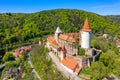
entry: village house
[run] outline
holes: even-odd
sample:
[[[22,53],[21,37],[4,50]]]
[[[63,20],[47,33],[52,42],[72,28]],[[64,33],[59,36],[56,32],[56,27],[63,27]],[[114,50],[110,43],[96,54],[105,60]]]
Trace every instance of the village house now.
[[[116,41],[116,45],[119,50],[120,53],[120,39],[117,39]]]
[[[91,47],[92,31],[89,24],[88,19],[89,18],[86,18],[84,25],[82,29],[83,30],[79,30],[81,31],[77,33],[78,32],[72,33],[62,33],[62,32],[58,26],[53,37],[51,34],[49,37],[48,35],[47,41],[47,45],[48,49],[54,53],[58,56],[59,56],[61,61],[61,65],[65,67],[68,71],[73,73],[74,71],[77,75],[80,72],[81,68],[87,67],[91,65],[89,64],[93,61],[97,60],[98,56],[99,58],[99,52],[95,50],[97,49],[91,48]],[[79,52],[79,49],[82,48],[85,50],[85,56],[81,56]],[[75,55],[77,56],[74,56]]]
[[[34,46],[31,45],[29,46],[23,46],[14,50],[13,53],[13,54],[17,60],[20,56],[22,56],[23,51],[29,52],[32,48]]]
[[[117,38],[116,43],[117,47],[120,48],[120,40],[118,39]]]

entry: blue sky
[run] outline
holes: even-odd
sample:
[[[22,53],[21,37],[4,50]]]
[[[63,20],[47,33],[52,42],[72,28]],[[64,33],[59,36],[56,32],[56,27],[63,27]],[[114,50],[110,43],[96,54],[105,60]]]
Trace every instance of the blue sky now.
[[[40,11],[44,10],[59,9],[63,8],[64,9],[79,9],[91,12],[97,13],[103,15],[120,15],[120,0],[0,0],[0,13],[4,13],[8,12],[15,13],[31,13]]]

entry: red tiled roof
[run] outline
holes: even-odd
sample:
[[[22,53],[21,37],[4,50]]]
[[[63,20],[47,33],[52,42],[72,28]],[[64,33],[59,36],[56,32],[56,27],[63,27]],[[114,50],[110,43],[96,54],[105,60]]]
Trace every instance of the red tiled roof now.
[[[105,77],[101,80],[109,80],[109,79]]]
[[[12,54],[16,57],[18,57],[22,54],[19,52],[15,52]]]
[[[64,34],[60,34],[59,37],[60,39],[67,40],[68,36],[69,35]]]
[[[52,42],[52,44],[57,44],[56,40],[54,39]]]
[[[120,44],[120,40],[116,40],[116,44]]]
[[[55,36],[49,36],[48,38],[48,42],[51,43],[52,46],[56,48],[60,48],[59,47],[54,37]]]
[[[65,34],[60,34],[59,37],[61,39],[66,40],[64,41],[75,42],[77,38],[78,40],[80,36],[80,33],[69,33]]]
[[[32,47],[30,46],[25,46],[21,47],[21,51],[22,50],[28,51],[32,49]]]
[[[54,38],[53,36],[49,36],[48,38],[48,42],[53,43],[51,42],[55,39]]]
[[[74,61],[69,58],[65,57],[61,62],[63,65],[71,69],[72,70],[74,70],[76,67],[78,63]]]
[[[84,23],[83,29],[81,30],[88,32],[90,32],[91,31],[90,26],[88,20],[88,19],[87,17]]]
[[[67,40],[67,41],[71,42],[75,42],[75,38],[71,36],[69,36]]]

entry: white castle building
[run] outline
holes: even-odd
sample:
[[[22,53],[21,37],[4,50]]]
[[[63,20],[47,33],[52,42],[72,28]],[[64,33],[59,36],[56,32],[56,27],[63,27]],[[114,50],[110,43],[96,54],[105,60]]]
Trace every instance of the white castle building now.
[[[95,50],[92,48],[91,47],[92,31],[89,24],[88,19],[87,17],[86,19],[83,26],[82,31],[81,29],[79,33],[74,32],[76,33],[62,33],[62,32],[58,26],[53,37],[51,34],[47,39],[47,45],[48,49],[53,51],[56,55],[60,56],[61,60],[61,63],[65,66],[66,66],[71,69],[74,73],[75,72],[77,67],[78,69],[77,69],[79,73],[79,67],[81,68],[82,66],[82,68],[88,66],[89,66],[91,61],[95,61],[96,59],[99,55],[96,56]],[[79,53],[79,49],[82,48],[85,50],[85,54],[88,55],[90,56],[88,57],[84,57],[84,59],[81,55],[81,53]],[[71,68],[71,66],[73,66],[76,68]],[[77,56],[72,56],[75,55]],[[74,64],[71,64],[72,63]]]

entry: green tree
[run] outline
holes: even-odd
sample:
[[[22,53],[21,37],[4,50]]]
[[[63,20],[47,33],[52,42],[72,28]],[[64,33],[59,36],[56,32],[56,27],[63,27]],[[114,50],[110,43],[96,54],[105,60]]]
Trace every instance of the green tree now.
[[[6,53],[3,58],[2,61],[4,62],[14,60],[14,58],[13,54],[9,52],[10,53]]]
[[[78,52],[80,56],[81,55],[85,55],[85,50],[83,48],[79,48]]]
[[[100,49],[100,47],[98,43],[97,43],[95,39],[93,39],[92,42],[92,47],[97,48],[95,49]]]
[[[92,62],[90,70],[90,73],[93,80],[98,80],[102,78],[103,77],[109,76],[108,75],[108,68],[104,66],[105,65],[101,62]]]

